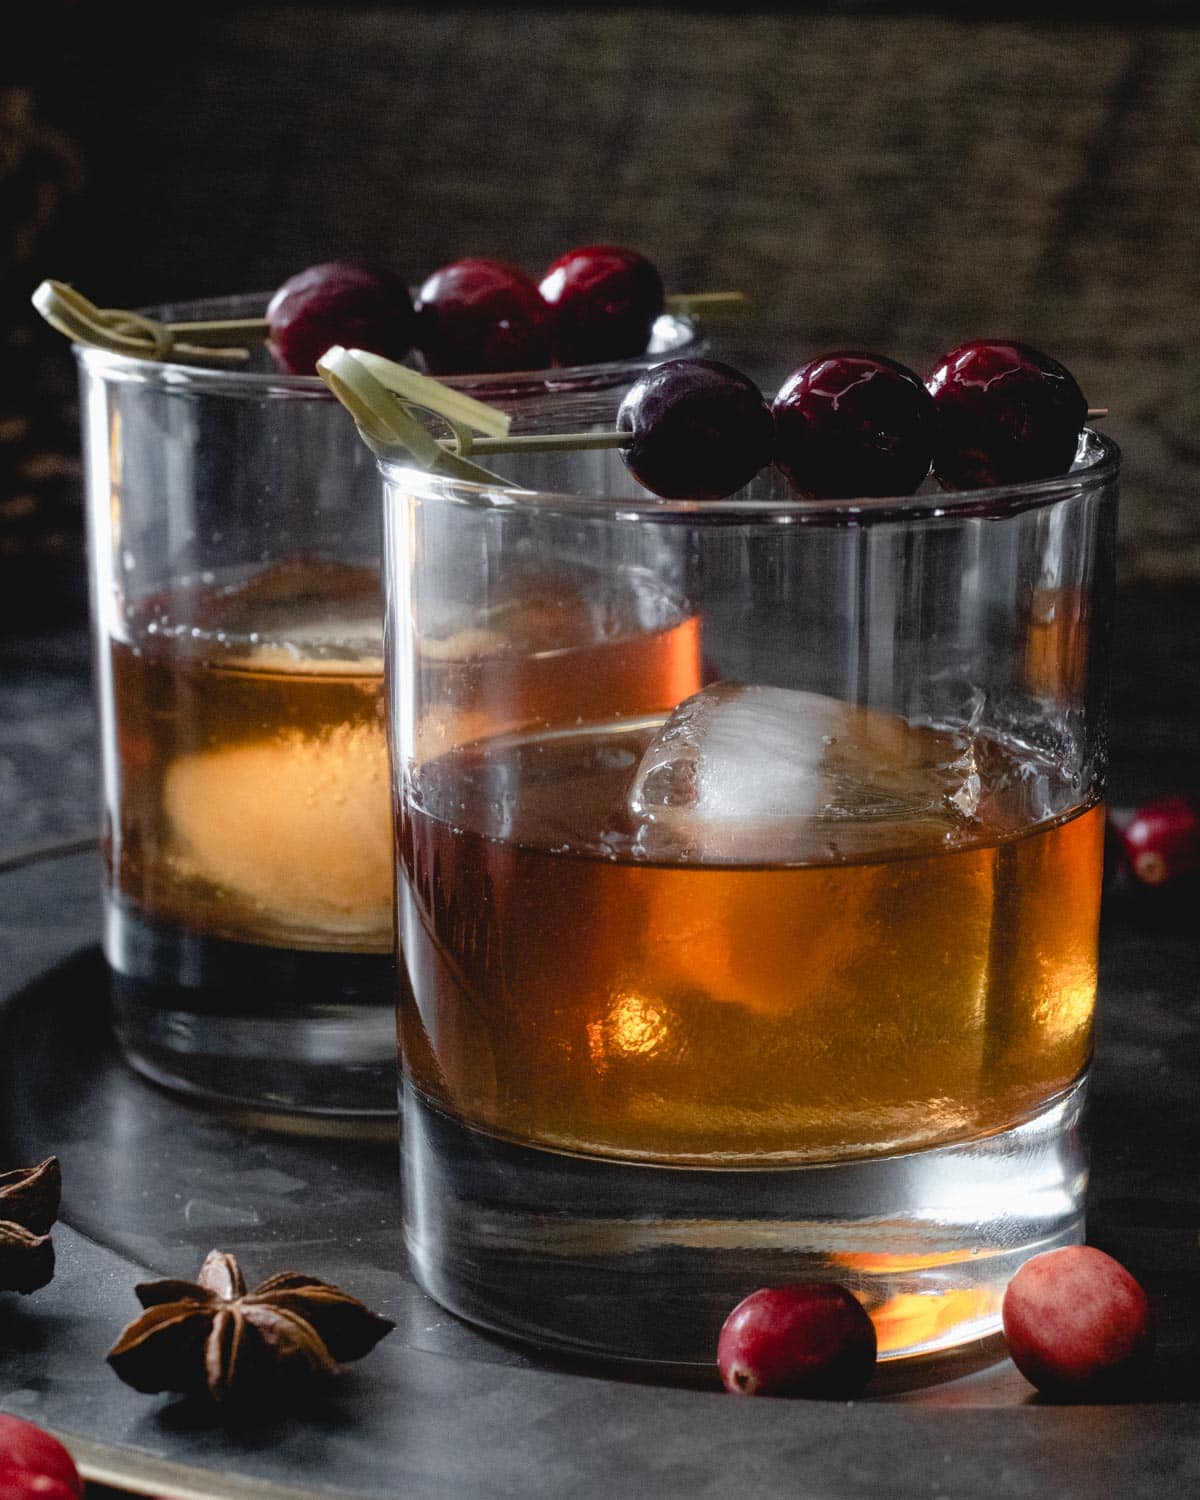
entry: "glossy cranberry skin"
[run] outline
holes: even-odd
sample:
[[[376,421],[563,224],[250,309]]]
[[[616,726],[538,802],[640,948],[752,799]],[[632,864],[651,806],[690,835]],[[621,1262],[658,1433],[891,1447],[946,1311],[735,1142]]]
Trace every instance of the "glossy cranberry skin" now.
[[[940,357],[926,382],[938,411],[933,466],[938,482],[946,489],[966,489],[1019,483],[1063,474],[1071,467],[1087,413],[1087,402],[1074,378],[1062,364],[1024,343],[1000,340],[982,340],[961,345]]]
[[[773,428],[770,413],[758,387],[739,371],[719,362],[701,359],[678,359],[653,367],[630,388],[619,407],[616,424],[619,431],[632,435],[621,451],[629,470],[644,487],[663,498],[707,500],[726,497],[750,482],[772,460]]]
[[[335,261],[315,265],[291,277],[280,286],[268,303],[269,347],[282,368],[296,374],[313,374],[317,360],[333,345],[359,348],[401,361],[412,347],[417,322],[409,289],[401,277],[387,269],[351,261]]]
[[[757,1290],[741,1301],[725,1320],[718,1342],[717,1363],[726,1390],[739,1395],[797,1396],[847,1401],[861,1392],[871,1377],[877,1358],[877,1340],[872,1322],[860,1303],[842,1286],[830,1283],[798,1283]]]
[[[491,259],[465,258],[438,269],[419,289],[417,342],[429,371],[436,375],[471,373],[496,373],[546,368],[553,356],[553,316],[531,278],[518,268]]]
[[[1134,879],[1147,886],[1162,886],[1195,874],[1200,868],[1200,800],[1180,795],[1173,795],[1157,799],[1139,808],[1120,832],[1127,867]]]
[[[0,1500],[34,1500],[66,1500],[83,1495],[83,1483],[69,1452],[57,1439],[36,1425],[11,1416],[0,1414]]]
[[[929,473],[934,437],[934,405],[922,382],[911,370],[885,357],[857,351],[840,351],[821,355],[796,370],[782,385],[773,403],[777,463],[799,494],[811,498],[848,498],[911,494]]]
[[[1002,1305],[1002,1324],[1014,1364],[1039,1391],[1055,1397],[1080,1397],[1115,1389],[1145,1370],[1154,1352],[1154,1324],[1150,1306],[1143,1288],[1119,1262],[1093,1247],[1073,1246],[1040,1254],[1024,1264],[1009,1283]]]
[[[645,352],[655,321],[665,307],[662,278],[650,261],[631,249],[613,245],[590,245],[571,249],[548,268],[538,288],[543,298],[554,311],[557,361],[565,366],[627,359]]]

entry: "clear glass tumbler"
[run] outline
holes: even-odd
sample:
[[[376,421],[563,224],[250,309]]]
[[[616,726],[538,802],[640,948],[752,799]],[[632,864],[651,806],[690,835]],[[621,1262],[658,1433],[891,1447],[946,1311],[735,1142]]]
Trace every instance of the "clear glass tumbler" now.
[[[611,450],[488,458],[515,488],[467,484],[383,462],[389,708],[397,837],[406,1230],[412,1265],[425,1288],[453,1312],[506,1334],[574,1353],[710,1368],[723,1316],[755,1286],[818,1277],[847,1283],[873,1314],[884,1359],[933,1352],[996,1330],[1004,1285],[1028,1255],[1082,1238],[1086,1156],[1081,1127],[1096,990],[1117,448],[1087,431],[1069,475],[1010,488],[857,502],[797,502],[772,470],[729,502],[662,502],[646,496]]]
[[[345,411],[317,378],[280,375],[261,348],[245,368],[196,367],[78,348],[82,391],[95,654],[104,800],[105,950],[112,972],[116,1034],[129,1061],[159,1082],[213,1098],[291,1111],[392,1116],[396,1109],[392,862],[384,704],[378,474]],[[453,380],[509,408],[517,431],[535,410],[571,421],[611,418],[621,395],[645,364],[699,341],[687,319],[663,318],[652,354],[622,364]],[[261,313],[266,297],[243,297],[151,309],[164,321],[237,317]]]

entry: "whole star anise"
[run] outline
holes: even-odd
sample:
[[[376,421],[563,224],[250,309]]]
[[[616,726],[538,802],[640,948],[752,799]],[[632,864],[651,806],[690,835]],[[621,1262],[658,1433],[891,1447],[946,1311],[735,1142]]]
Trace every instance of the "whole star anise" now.
[[[363,1357],[396,1325],[334,1285],[295,1272],[279,1272],[249,1292],[235,1257],[213,1249],[206,1258],[195,1283],[170,1278],[136,1285],[135,1292],[146,1311],[124,1330],[106,1358],[118,1376],[138,1391],[206,1395],[218,1403],[258,1403],[294,1396],[339,1374],[339,1363]]]
[[[57,1217],[61,1195],[61,1174],[57,1157],[51,1157],[32,1168],[15,1170],[0,1174],[0,1289],[28,1293],[45,1286],[54,1276],[55,1254],[49,1231]]]

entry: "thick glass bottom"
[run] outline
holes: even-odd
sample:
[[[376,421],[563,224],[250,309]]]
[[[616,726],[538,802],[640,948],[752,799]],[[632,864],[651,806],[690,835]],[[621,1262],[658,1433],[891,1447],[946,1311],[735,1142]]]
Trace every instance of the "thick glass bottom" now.
[[[394,962],[390,956],[274,948],[211,938],[155,923],[106,898],[104,947],[111,973],[115,1036],[129,1064],[158,1084],[214,1101],[276,1112],[347,1116],[394,1117],[397,1112]]]
[[[1086,1158],[1082,1129],[1084,1079],[1030,1120],[984,1139],[914,1153],[838,1164],[753,1171],[631,1164],[510,1145],[451,1120],[407,1087],[403,1146],[408,1250],[423,1289],[455,1314],[499,1333],[574,1355],[712,1370],[720,1325],[735,1303],[758,1286],[810,1279],[837,1280],[859,1295],[875,1321],[882,1360],[896,1360],[948,1350],[997,1332],[1006,1283],[1030,1255],[1082,1240]]]

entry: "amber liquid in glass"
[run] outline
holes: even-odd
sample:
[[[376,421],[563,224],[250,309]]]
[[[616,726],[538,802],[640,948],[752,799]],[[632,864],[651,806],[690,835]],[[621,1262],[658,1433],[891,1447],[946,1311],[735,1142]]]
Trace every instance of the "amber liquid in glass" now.
[[[393,875],[378,572],[302,557],[225,585],[204,584],[154,596],[134,613],[125,638],[111,640],[114,754],[106,850],[117,899],[146,915],[205,935],[258,944],[390,954],[393,943]],[[427,678],[420,697],[440,706],[421,723],[417,738],[423,754],[518,726],[576,720],[592,704],[607,712],[644,713],[685,697],[699,686],[698,626],[652,586],[638,602],[645,619],[610,619],[567,579],[525,570],[495,607],[504,631],[447,629],[423,641],[417,670]]]
[[[112,883],[119,901],[149,917],[206,935],[264,945],[387,953],[392,945],[391,853],[378,574],[371,570],[299,558],[235,583],[199,585],[153,596],[133,616],[125,637],[111,640],[113,750],[106,849]]]
[[[859,1158],[977,1138],[1023,1122],[1077,1079],[1088,1063],[1095,983],[1104,810],[1097,804],[1033,816],[1018,753],[994,742],[978,747],[983,793],[973,816],[952,834],[919,824],[803,838],[786,860],[703,863],[647,845],[626,803],[632,776],[661,719],[494,738],[449,751],[416,773],[399,827],[401,937],[411,982],[401,1008],[409,1082],[436,1108],[469,1125],[522,1144],[667,1164],[778,1166]]]

